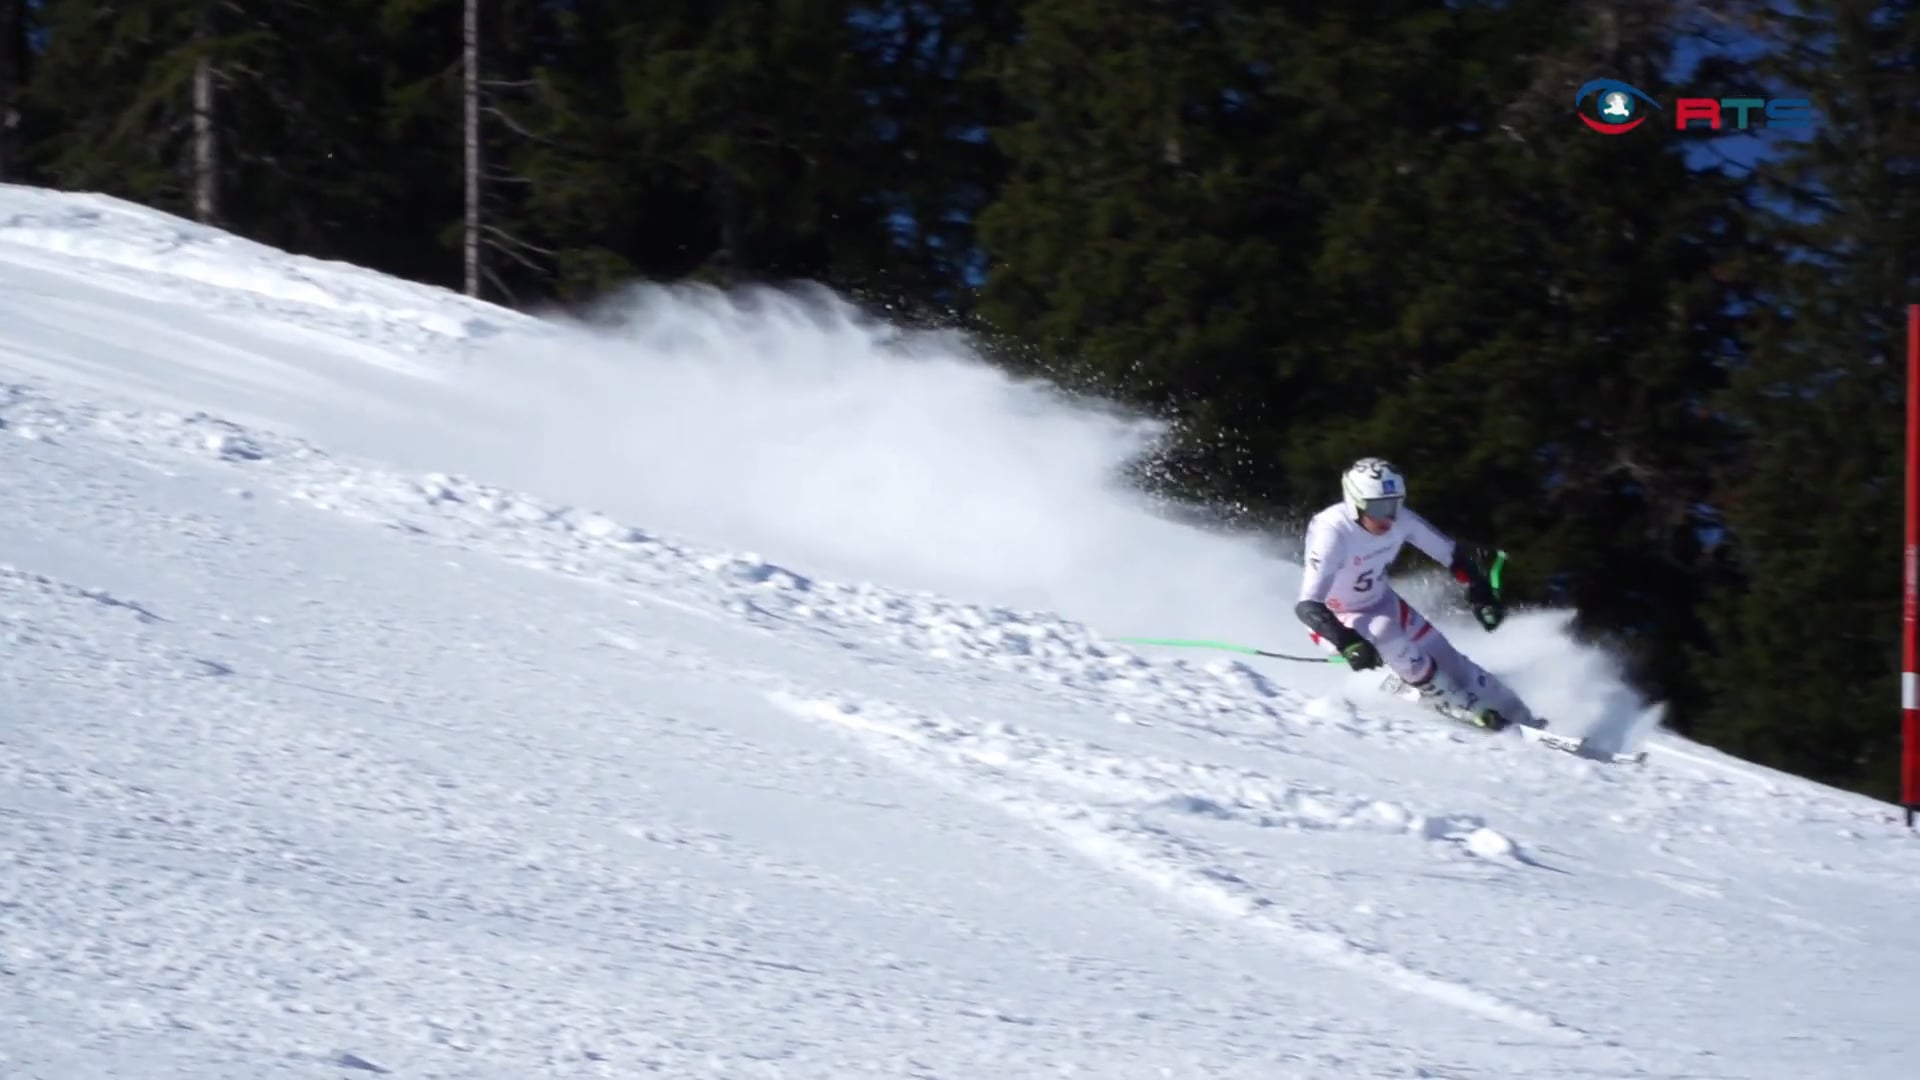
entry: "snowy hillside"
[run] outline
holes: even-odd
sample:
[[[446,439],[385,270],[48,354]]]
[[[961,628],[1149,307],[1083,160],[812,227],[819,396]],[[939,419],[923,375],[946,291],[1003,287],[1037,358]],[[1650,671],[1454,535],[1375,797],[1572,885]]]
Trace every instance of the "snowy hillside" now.
[[[969,361],[962,342],[894,335],[831,302],[653,291],[627,298],[618,329],[538,321],[348,267],[300,260],[113,200],[0,187],[0,1077],[5,1080],[630,1077],[983,1078],[1906,1078],[1915,1074],[1912,989],[1920,983],[1920,849],[1886,806],[1745,765],[1656,731],[1601,656],[1568,643],[1558,613],[1525,613],[1493,636],[1452,618],[1441,624],[1563,726],[1654,751],[1644,769],[1613,767],[1452,728],[1339,669],[1120,647],[1116,635],[1207,635],[1302,650],[1285,554],[1167,524],[1109,479],[1153,432],[1016,385]]]

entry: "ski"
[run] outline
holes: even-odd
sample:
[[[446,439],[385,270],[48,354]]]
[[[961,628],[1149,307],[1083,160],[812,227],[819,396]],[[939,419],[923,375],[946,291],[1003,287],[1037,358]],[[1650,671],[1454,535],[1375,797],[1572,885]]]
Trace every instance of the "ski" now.
[[[1388,674],[1382,683],[1382,689],[1396,697],[1420,705],[1461,725],[1492,736],[1506,730],[1515,730],[1530,742],[1589,760],[1612,764],[1644,765],[1648,753],[1644,750],[1627,753],[1605,751],[1589,746],[1583,738],[1550,731],[1544,727],[1510,724],[1506,729],[1490,730],[1475,723],[1470,717],[1450,707],[1424,700],[1418,689],[1407,684],[1396,675]]]

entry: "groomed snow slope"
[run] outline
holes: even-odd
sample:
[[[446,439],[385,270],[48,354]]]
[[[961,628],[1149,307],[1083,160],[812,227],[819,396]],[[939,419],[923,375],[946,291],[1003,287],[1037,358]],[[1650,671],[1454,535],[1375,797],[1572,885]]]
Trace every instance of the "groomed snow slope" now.
[[[831,301],[651,291],[624,300],[616,330],[537,321],[342,266],[299,260],[115,200],[0,187],[0,1078],[21,1080],[325,1077],[1013,1077],[1902,1078],[1914,1075],[1912,989],[1920,983],[1920,853],[1889,807],[1744,765],[1655,731],[1599,656],[1566,642],[1556,613],[1523,614],[1498,634],[1442,624],[1569,727],[1655,748],[1645,769],[1619,769],[1452,729],[1334,669],[1128,651],[1101,634],[1208,634],[1295,648],[1289,563],[1247,542],[1165,524],[1108,480],[1152,430],[1069,406],[969,362],[962,342],[894,336]]]

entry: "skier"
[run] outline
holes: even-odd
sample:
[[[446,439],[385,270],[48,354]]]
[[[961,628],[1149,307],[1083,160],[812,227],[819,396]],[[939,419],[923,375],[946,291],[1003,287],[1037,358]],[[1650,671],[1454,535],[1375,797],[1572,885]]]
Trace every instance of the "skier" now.
[[[1355,462],[1342,477],[1344,500],[1316,514],[1306,531],[1304,570],[1296,613],[1317,642],[1336,650],[1354,671],[1365,671],[1385,664],[1429,703],[1448,704],[1484,727],[1497,730],[1511,723],[1539,727],[1530,709],[1505,685],[1458,651],[1432,624],[1391,588],[1387,570],[1407,542],[1445,567],[1467,588],[1468,603],[1478,621],[1490,632],[1503,623],[1505,608],[1468,552],[1404,505],[1407,486],[1396,467],[1384,459],[1369,457]]]

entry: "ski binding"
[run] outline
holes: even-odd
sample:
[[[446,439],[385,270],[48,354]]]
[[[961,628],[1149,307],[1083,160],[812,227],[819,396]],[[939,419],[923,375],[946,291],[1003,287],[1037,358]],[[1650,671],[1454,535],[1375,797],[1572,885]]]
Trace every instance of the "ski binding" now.
[[[1463,725],[1492,735],[1508,729],[1516,730],[1528,741],[1586,759],[1612,764],[1644,764],[1648,753],[1644,750],[1627,753],[1611,752],[1588,746],[1583,738],[1550,731],[1544,727],[1510,724],[1506,728],[1490,730],[1481,726],[1465,713],[1448,706],[1427,701],[1416,687],[1409,685],[1397,675],[1388,674],[1382,683],[1382,689],[1399,698],[1422,706]]]

